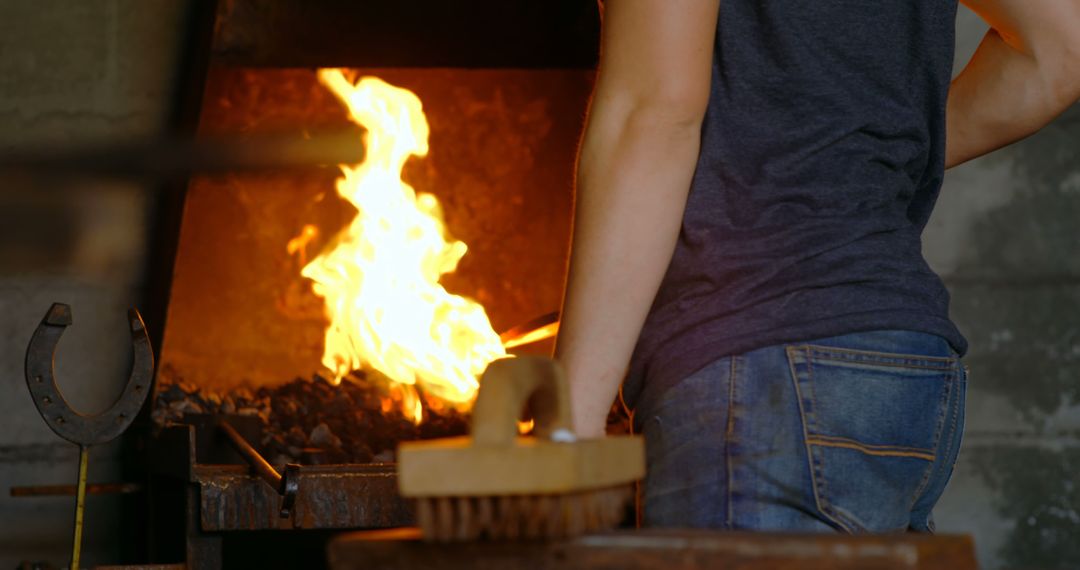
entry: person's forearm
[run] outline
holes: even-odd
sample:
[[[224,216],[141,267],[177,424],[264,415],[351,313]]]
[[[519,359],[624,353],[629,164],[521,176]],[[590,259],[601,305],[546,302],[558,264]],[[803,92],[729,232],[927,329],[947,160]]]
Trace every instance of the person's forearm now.
[[[677,238],[700,143],[700,117],[678,117],[658,103],[619,102],[597,94],[579,154],[578,177],[570,266],[556,355],[569,376],[574,427],[582,438],[603,436],[605,420],[654,297],[671,258]]]
[[[1080,97],[1080,49],[1073,40],[1055,42],[1043,37],[1026,43],[1014,38],[1006,39],[997,31],[991,29],[965,69],[952,83],[947,104],[946,168],[952,167],[1026,137],[1046,125]]]

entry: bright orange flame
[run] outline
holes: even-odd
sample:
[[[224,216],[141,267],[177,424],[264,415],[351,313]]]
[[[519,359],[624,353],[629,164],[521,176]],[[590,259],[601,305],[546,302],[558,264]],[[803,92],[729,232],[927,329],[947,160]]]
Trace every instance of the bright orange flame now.
[[[380,407],[383,413],[388,413],[394,410],[398,410],[408,419],[418,426],[422,422],[424,407],[420,396],[414,385],[396,383],[392,383],[388,395],[380,398]]]
[[[527,433],[531,432],[535,425],[535,420],[531,419],[527,421],[517,421],[517,425],[518,433],[522,435],[529,434]]]
[[[438,282],[442,275],[454,271],[468,247],[448,236],[438,202],[432,195],[419,193],[400,179],[402,167],[411,155],[427,155],[429,128],[417,95],[373,77],[365,77],[353,85],[340,70],[325,69],[318,72],[319,80],[346,104],[352,120],[365,128],[366,161],[356,166],[341,166],[343,176],[337,180],[337,192],[357,209],[357,215],[326,250],[303,268],[301,274],[313,281],[313,291],[324,299],[328,319],[322,363],[340,377],[366,366],[409,388],[401,401],[403,414],[418,422],[423,408],[414,384],[426,393],[456,405],[469,405],[478,390],[477,378],[489,362],[506,354],[482,306],[472,300],[448,293]]]
[[[287,252],[291,255],[297,255],[300,261],[301,265],[306,265],[306,248],[310,241],[318,236],[318,230],[316,226],[308,224],[303,227],[300,234],[287,242]]]

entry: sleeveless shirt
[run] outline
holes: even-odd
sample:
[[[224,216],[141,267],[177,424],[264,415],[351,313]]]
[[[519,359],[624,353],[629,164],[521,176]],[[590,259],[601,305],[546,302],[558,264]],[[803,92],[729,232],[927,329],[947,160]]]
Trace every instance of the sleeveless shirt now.
[[[873,330],[898,329],[938,334],[961,355],[967,343],[948,316],[949,294],[922,256],[921,236],[939,192],[944,172],[946,99],[952,70],[957,2],[950,0],[722,0],[716,35],[709,102],[703,124],[700,152],[675,252],[639,339],[623,393],[630,404],[643,395],[656,394],[718,358],[773,345]]]

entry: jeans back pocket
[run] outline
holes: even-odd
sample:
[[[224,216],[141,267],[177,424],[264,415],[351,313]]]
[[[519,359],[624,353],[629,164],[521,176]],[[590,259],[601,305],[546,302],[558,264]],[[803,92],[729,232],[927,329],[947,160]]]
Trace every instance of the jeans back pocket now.
[[[955,358],[929,357],[809,345],[787,346],[787,355],[798,398],[815,501],[821,514],[840,529],[851,533],[900,531],[908,528],[912,507],[926,485],[935,462],[958,364]]]

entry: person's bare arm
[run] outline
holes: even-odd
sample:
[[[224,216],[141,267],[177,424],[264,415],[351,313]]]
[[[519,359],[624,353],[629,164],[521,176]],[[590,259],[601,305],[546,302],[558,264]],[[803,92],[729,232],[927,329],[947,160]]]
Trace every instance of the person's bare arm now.
[[[632,351],[674,249],[699,150],[701,127],[710,92],[711,66],[719,0],[608,0],[605,5],[599,72],[578,159],[574,224],[569,272],[556,353],[569,377],[574,426],[580,437],[602,437],[607,413],[624,375]]]
[[[1048,123],[1080,98],[1080,0],[960,0],[990,24],[991,28],[968,64],[952,84],[947,105],[947,134],[946,167],[954,166],[1028,136]]]

